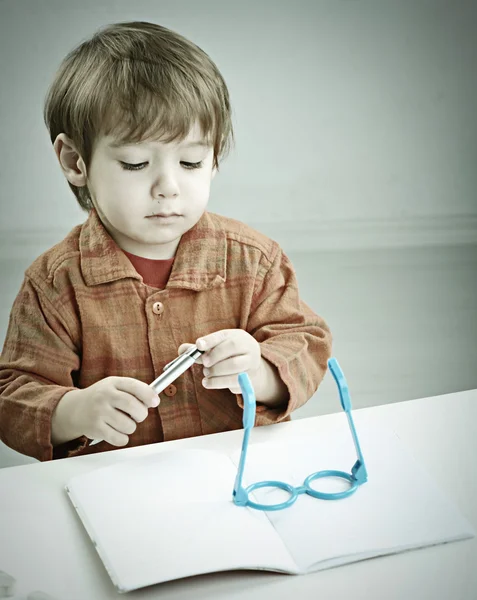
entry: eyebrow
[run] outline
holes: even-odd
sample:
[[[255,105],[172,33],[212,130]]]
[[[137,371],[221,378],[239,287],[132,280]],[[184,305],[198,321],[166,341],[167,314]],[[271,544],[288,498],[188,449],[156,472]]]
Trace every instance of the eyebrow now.
[[[140,143],[124,143],[119,141],[115,141],[108,144],[109,147],[113,149],[138,146]],[[184,148],[197,147],[204,147],[206,148],[210,147],[210,144],[204,141],[193,141],[183,145]]]

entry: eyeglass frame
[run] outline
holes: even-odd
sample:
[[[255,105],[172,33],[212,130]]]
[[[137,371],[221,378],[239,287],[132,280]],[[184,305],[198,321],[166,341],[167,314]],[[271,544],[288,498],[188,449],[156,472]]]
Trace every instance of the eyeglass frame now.
[[[255,424],[256,402],[254,390],[249,377],[246,373],[239,373],[238,380],[242,393],[244,406],[243,413],[243,421],[244,433],[242,444],[241,454],[233,491],[233,501],[237,506],[248,507],[258,510],[267,511],[273,511],[285,509],[294,504],[300,494],[305,493],[313,497],[325,500],[338,500],[348,497],[357,491],[358,487],[368,481],[368,476],[352,414],[351,400],[348,385],[342,370],[336,358],[332,357],[328,361],[328,367],[338,387],[341,405],[346,414],[357,455],[357,459],[349,473],[337,470],[324,470],[313,473],[306,478],[303,485],[298,487],[279,481],[264,481],[253,483],[244,489],[242,482],[249,442],[250,433]],[[281,503],[269,505],[254,502],[248,498],[252,491],[264,487],[273,487],[281,489],[290,493],[290,498]],[[350,483],[350,488],[339,492],[321,492],[313,489],[310,484],[317,479],[333,477],[344,479]]]

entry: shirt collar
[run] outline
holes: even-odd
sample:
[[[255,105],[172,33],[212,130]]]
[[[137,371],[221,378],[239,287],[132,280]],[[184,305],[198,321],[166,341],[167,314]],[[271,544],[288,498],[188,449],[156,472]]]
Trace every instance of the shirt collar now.
[[[218,216],[206,211],[195,226],[183,234],[176,253],[173,267],[166,288],[185,288],[197,291],[219,285],[226,280],[226,260],[227,252],[225,231],[220,225]],[[80,232],[79,244],[83,277],[88,287],[127,278],[141,279],[129,260],[107,231],[93,207]]]

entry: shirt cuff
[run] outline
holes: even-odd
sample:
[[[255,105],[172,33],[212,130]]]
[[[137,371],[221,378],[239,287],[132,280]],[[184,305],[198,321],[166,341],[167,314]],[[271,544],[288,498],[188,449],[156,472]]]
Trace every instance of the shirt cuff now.
[[[36,427],[36,438],[39,452],[31,455],[43,462],[59,458],[63,458],[80,452],[87,444],[88,438],[84,437],[53,447],[51,440],[51,426],[53,413],[60,401],[67,392],[78,389],[74,387],[62,387],[47,395],[41,403],[37,410]]]
[[[89,444],[91,440],[85,436],[81,436],[81,437],[59,445],[53,447],[52,459],[58,459],[67,458],[75,456],[80,455]]]
[[[280,422],[289,421],[291,420],[290,415],[291,412],[290,407],[290,399],[287,403],[273,408],[257,402],[256,407],[255,426],[267,425]],[[243,410],[244,404],[242,394],[236,394],[237,405]]]
[[[255,426],[266,425],[291,420],[290,414],[300,405],[296,396],[296,385],[290,373],[287,362],[283,360],[283,357],[274,351],[271,345],[261,344],[261,356],[273,365],[278,371],[279,376],[287,387],[289,396],[288,401],[278,406],[270,407],[257,401],[256,408]],[[244,404],[241,393],[236,395],[238,406],[243,409]]]

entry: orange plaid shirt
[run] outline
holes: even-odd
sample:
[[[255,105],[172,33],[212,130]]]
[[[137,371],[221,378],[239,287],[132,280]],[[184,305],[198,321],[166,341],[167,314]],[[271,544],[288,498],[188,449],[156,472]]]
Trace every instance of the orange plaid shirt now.
[[[166,287],[160,290],[146,285],[127,257],[110,236],[93,209],[84,224],[76,226],[64,240],[43,254],[27,269],[22,286],[14,302],[0,362],[0,439],[19,452],[43,460],[115,449],[105,441],[92,447],[85,436],[53,448],[51,441],[51,418],[55,407],[68,390],[87,387],[108,376],[128,376],[150,384],[162,371],[164,366],[175,358],[180,345],[221,329],[240,328],[248,332],[260,343],[262,356],[276,367],[289,392],[289,400],[284,406],[272,408],[257,404],[256,426],[288,420],[291,412],[302,405],[313,395],[324,376],[331,351],[331,335],[325,322],[300,300],[294,268],[277,243],[239,222],[206,211],[194,227],[182,236]],[[194,365],[162,393],[160,407],[149,410],[149,415],[129,438],[129,446],[133,446],[242,428],[242,399],[228,390],[206,390],[202,385],[202,366]]]

